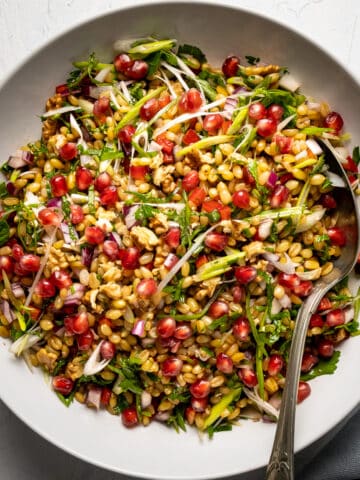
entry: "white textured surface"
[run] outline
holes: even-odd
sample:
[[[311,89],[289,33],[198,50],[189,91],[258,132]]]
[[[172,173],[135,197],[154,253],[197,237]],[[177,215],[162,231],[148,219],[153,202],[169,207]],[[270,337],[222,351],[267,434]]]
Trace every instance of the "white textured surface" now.
[[[134,5],[144,3],[137,0],[128,1],[102,0],[0,0],[0,83],[16,65],[49,39],[78,23],[126,4]],[[355,75],[360,83],[360,64],[359,60],[360,38],[360,2],[356,0],[294,0],[290,1],[278,0],[226,0],[227,4],[235,4],[276,19],[302,32],[329,51]],[[0,402],[0,478],[4,480],[12,479],[21,480],[64,480],[112,480],[125,478],[88,465],[58,450],[40,438],[21,423]],[[306,480],[311,479],[322,480],[320,473],[315,477],[306,475]],[[317,464],[324,462],[324,455]],[[26,402],[26,392],[24,392],[24,402]]]

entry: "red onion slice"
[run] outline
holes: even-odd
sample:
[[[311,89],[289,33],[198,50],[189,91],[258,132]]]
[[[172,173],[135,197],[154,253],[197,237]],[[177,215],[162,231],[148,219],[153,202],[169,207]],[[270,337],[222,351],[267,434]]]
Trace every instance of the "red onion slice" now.
[[[143,336],[144,332],[145,322],[144,320],[138,320],[135,324],[131,332],[132,334],[140,337]]]
[[[86,403],[88,407],[93,407],[97,409],[101,408],[100,407],[102,389],[100,387],[96,386],[90,386],[87,395],[86,399]]]
[[[2,300],[0,304],[0,308],[4,316],[9,323],[10,324],[15,320],[15,316],[10,307],[10,305],[8,301],[6,300]]]
[[[94,249],[90,247],[83,247],[81,251],[81,262],[85,267],[90,268],[94,253]]]
[[[278,178],[277,174],[273,171],[271,171],[267,180],[266,185],[269,188],[273,189],[275,186],[278,179]]]

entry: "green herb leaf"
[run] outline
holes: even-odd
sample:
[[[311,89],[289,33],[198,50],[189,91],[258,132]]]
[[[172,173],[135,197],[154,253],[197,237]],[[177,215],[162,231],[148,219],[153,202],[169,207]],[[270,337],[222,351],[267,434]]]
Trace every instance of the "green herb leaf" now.
[[[356,165],[359,165],[360,161],[360,147],[358,146],[356,146],[353,150],[352,154],[352,158]]]
[[[182,403],[174,407],[173,412],[169,419],[167,421],[167,425],[171,426],[179,433],[180,429],[184,431],[186,431],[185,418],[185,414],[186,404]]]
[[[250,55],[245,55],[245,57],[249,65],[255,65],[260,62],[260,58],[259,57],[255,57]]]
[[[222,397],[219,402],[212,407],[210,412],[208,416],[205,420],[203,426],[204,431],[217,420],[228,406],[240,396],[242,388],[238,388],[231,391],[227,394]]]
[[[335,351],[332,357],[328,360],[323,360],[325,359],[320,360],[318,364],[309,372],[300,376],[302,380],[307,381],[312,379],[318,376],[332,374],[336,371],[338,362],[340,357],[340,351]]]
[[[10,236],[10,229],[8,224],[5,219],[1,219],[0,222],[0,246],[2,246],[9,240]]]
[[[177,53],[178,56],[186,55],[190,55],[196,59],[201,63],[206,63],[207,59],[205,55],[198,47],[187,44],[184,44],[179,46]]]

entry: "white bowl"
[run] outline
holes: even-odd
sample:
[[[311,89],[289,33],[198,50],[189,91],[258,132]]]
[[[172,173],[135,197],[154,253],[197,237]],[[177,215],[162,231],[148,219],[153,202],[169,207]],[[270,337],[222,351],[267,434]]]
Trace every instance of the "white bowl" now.
[[[1,158],[5,159],[19,146],[39,137],[40,133],[38,115],[42,112],[45,99],[52,94],[55,85],[63,83],[71,67],[71,61],[85,58],[94,50],[100,58],[112,59],[111,46],[116,39],[142,37],[154,33],[162,37],[176,38],[181,42],[198,45],[208,56],[210,62],[220,64],[226,55],[231,54],[259,56],[263,60],[287,66],[293,75],[302,82],[304,92],[318,99],[326,99],[334,109],[341,112],[346,121],[346,130],[357,134],[360,123],[360,109],[355,107],[360,97],[360,86],[339,64],[321,49],[296,33],[268,19],[234,8],[192,3],[162,3],[120,10],[81,25],[49,43],[26,62],[6,81],[0,92],[1,117],[0,122],[1,141],[0,148]],[[217,433],[212,441],[202,438],[190,428],[186,434],[177,434],[172,430],[154,422],[149,428],[125,429],[119,419],[104,412],[96,413],[75,403],[67,410],[52,392],[40,373],[31,374],[24,364],[9,353],[7,341],[0,341],[0,376],[2,380],[1,398],[14,413],[33,429],[55,445],[87,461],[114,471],[147,478],[164,479],[195,479],[216,478],[248,472],[267,464],[276,427],[272,424],[243,422],[231,432]],[[323,376],[312,382],[312,396],[298,407],[295,445],[297,450],[309,445],[331,429],[353,410],[360,400],[360,382],[356,381],[355,366],[360,365],[360,336],[345,343],[341,348],[342,353],[339,366],[334,376]]]

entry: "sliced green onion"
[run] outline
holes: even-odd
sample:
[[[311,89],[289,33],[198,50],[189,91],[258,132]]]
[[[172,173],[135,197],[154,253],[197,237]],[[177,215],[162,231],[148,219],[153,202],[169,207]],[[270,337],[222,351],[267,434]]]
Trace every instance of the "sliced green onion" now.
[[[202,429],[205,430],[217,420],[229,405],[233,402],[235,398],[239,396],[243,388],[238,388],[231,391],[227,394],[216,404],[212,407],[210,412],[208,416],[205,420]]]
[[[245,252],[238,252],[216,259],[200,267],[194,277],[195,281],[204,281],[214,277],[219,276],[231,269],[230,265],[245,257]]]
[[[234,219],[231,221],[238,223],[247,222],[251,223],[252,221],[255,222],[263,220],[265,218],[272,219],[276,219],[287,218],[302,214],[303,213],[309,213],[304,211],[304,206],[297,206],[295,207],[291,207],[283,209],[269,210],[264,211],[256,215],[242,219]]]
[[[162,40],[158,41],[155,41],[147,43],[140,44],[135,46],[129,49],[127,53],[134,58],[143,58],[155,52],[162,50],[171,50],[174,45],[175,45],[176,41],[174,40]]]
[[[244,107],[239,111],[234,120],[228,129],[227,132],[228,135],[232,135],[239,131],[239,130],[243,124],[247,116],[248,112],[248,108]]]
[[[235,139],[235,135],[216,135],[218,136],[213,136],[205,138],[197,142],[191,144],[177,152],[177,156],[182,156],[187,154],[193,150],[200,149],[205,149],[214,145],[231,142]]]

